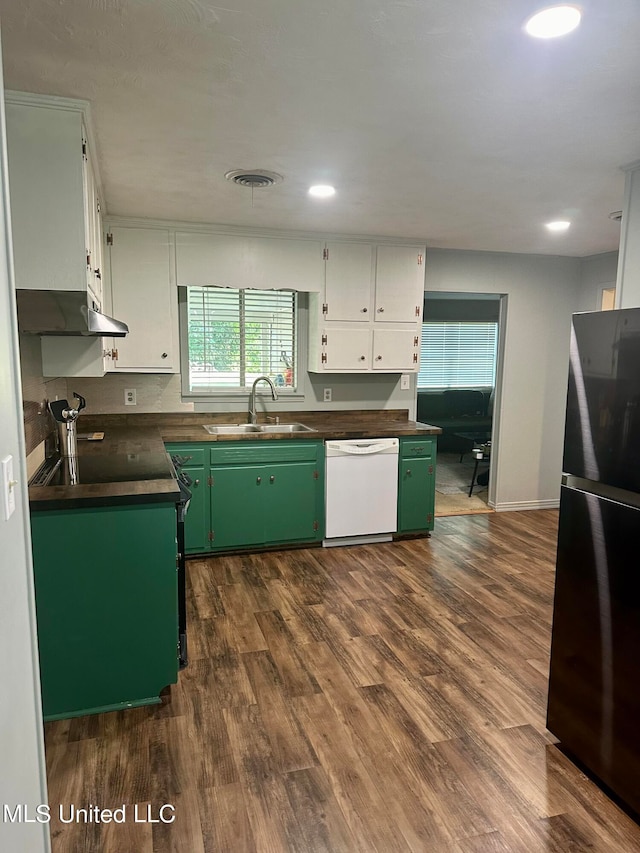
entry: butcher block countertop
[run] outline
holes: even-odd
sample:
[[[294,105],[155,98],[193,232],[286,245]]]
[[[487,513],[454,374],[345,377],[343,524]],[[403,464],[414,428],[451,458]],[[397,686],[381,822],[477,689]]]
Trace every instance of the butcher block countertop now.
[[[78,433],[104,432],[104,439],[97,441],[78,441],[78,463],[81,481],[74,485],[29,486],[29,498],[31,510],[42,510],[175,501],[179,493],[164,446],[169,443],[232,441],[315,440],[439,435],[441,428],[408,420],[406,410],[353,411],[311,412],[278,412],[281,423],[299,422],[313,428],[314,432],[286,433],[253,433],[241,435],[212,435],[204,429],[204,424],[219,423],[242,423],[246,421],[246,413],[188,413],[164,414],[160,413],[81,415],[78,421]],[[258,417],[258,423],[266,422],[263,415]]]

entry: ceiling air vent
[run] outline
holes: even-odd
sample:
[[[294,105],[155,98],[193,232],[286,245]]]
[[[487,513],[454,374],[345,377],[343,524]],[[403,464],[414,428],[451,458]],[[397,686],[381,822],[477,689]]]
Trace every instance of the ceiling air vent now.
[[[225,178],[234,183],[251,189],[264,188],[269,187],[284,180],[282,176],[274,172],[258,169],[256,170],[236,170],[225,173]]]

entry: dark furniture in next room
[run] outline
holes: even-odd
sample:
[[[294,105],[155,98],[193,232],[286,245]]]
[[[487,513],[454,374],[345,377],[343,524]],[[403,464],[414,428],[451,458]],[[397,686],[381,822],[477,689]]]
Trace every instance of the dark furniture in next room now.
[[[440,427],[443,431],[438,440],[438,450],[464,452],[468,449],[468,443],[457,437],[456,433],[461,433],[490,436],[492,425],[491,402],[491,392],[474,389],[452,389],[439,392],[417,392],[417,420]]]

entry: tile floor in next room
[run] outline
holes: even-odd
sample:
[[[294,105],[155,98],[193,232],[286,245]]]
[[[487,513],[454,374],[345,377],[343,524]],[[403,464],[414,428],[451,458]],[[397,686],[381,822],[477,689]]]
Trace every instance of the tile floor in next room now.
[[[438,520],[434,537],[380,545],[219,557],[189,561],[190,664],[159,706],[51,723],[46,726],[50,802],[107,807],[128,804],[174,805],[177,819],[171,824],[51,824],[54,853],[217,853],[351,851],[454,853],[522,853],[582,851],[624,853],[640,849],[640,827],[567,759],[544,727],[553,588],[557,511],[537,511],[465,516]]]

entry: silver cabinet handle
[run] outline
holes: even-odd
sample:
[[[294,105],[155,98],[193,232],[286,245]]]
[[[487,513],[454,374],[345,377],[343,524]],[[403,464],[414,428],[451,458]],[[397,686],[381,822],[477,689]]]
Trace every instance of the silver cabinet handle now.
[[[195,486],[198,486],[200,484],[200,480],[198,479],[197,478],[194,482]]]
[[[275,480],[275,476],[271,475],[273,476],[270,476],[270,483],[272,483],[273,484]]]
[[[411,476],[411,469],[407,469],[406,474],[407,476]]]
[[[261,484],[261,477],[258,476],[256,479],[257,486]]]
[[[384,313],[384,309],[385,308],[381,307],[377,309],[378,313]]]
[[[163,352],[161,356],[163,358],[161,359],[166,359],[168,356],[169,355],[165,352]]]

